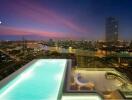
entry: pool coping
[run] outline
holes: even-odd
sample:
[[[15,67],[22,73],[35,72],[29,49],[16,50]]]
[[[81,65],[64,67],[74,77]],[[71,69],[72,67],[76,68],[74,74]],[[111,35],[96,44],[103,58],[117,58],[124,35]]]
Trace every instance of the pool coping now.
[[[61,83],[58,94],[57,100],[61,100],[63,95],[63,89],[65,82],[66,73],[69,65],[70,67],[71,65],[71,61],[72,63],[71,59],[66,59],[65,71],[64,72],[63,77],[61,81]]]

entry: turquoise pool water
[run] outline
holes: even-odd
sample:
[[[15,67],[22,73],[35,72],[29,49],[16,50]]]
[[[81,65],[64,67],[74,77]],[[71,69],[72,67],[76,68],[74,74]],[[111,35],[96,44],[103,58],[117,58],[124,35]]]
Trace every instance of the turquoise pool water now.
[[[59,92],[60,87],[62,82],[66,67],[66,60],[62,59],[53,60],[51,59],[41,59],[36,61],[28,67],[15,78],[12,80],[6,85],[2,88],[0,90],[0,100],[57,100]]]

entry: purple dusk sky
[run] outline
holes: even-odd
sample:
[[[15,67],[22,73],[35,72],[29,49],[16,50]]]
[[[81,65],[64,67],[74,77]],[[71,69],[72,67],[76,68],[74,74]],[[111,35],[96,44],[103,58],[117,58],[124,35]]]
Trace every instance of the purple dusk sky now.
[[[127,40],[131,40],[132,38],[132,19],[131,21],[132,15],[132,1],[130,0],[1,0],[0,7],[0,21],[2,22],[0,25],[0,39],[3,40],[7,39],[16,40],[21,39],[23,35],[24,36],[28,39],[46,39],[50,38],[71,39],[85,39],[92,40],[96,39],[97,40],[104,39],[105,33],[105,18],[109,16],[115,16],[119,21],[119,38],[122,39]]]

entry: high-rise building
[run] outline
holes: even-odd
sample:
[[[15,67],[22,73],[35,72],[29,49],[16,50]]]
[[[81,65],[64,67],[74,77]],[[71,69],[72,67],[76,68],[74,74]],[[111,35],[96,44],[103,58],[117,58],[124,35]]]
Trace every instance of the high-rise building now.
[[[118,40],[118,20],[116,18],[112,17],[108,17],[107,19],[106,17],[106,23],[105,28],[106,26],[105,30],[106,38],[106,42],[117,42]]]

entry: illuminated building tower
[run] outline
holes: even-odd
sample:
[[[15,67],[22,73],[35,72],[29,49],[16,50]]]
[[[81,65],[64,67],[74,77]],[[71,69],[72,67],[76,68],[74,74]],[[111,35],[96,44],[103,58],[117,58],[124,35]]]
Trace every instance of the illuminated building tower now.
[[[108,17],[106,20],[106,26],[105,24],[106,29],[105,27],[106,31],[105,29],[106,38],[106,42],[117,42],[118,40],[118,22],[116,18],[112,17]]]

